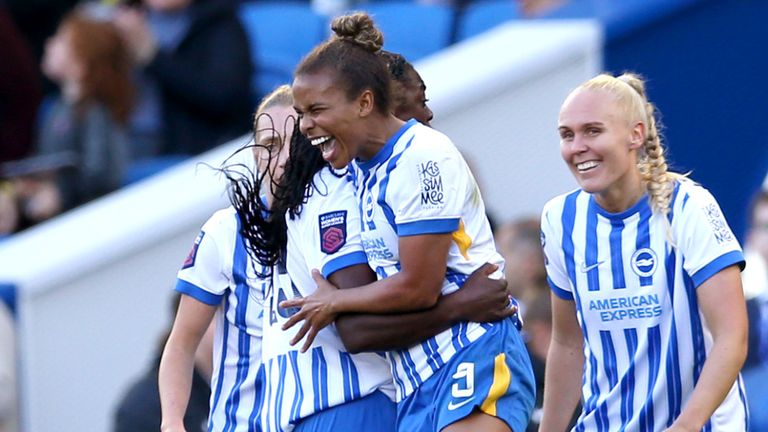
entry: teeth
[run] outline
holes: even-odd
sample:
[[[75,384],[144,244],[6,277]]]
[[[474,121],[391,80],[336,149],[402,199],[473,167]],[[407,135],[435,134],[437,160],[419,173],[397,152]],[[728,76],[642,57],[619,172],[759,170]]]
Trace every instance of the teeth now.
[[[583,171],[597,166],[599,164],[595,161],[585,161],[587,162],[583,162],[576,165],[577,169]]]
[[[329,136],[325,136],[323,137],[319,137],[311,139],[311,145],[316,146],[321,145],[325,143],[331,139],[331,137]]]

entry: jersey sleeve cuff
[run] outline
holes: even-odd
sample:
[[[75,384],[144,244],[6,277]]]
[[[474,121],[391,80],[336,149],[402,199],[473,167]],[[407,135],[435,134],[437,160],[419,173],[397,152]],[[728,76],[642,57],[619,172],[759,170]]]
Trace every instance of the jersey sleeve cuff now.
[[[573,293],[563,289],[558,286],[547,276],[547,281],[553,293],[558,297],[564,300],[570,301],[574,301]]]
[[[699,270],[694,274],[691,277],[695,287],[699,286],[715,274],[721,270],[737,263],[742,271],[745,266],[745,260],[741,251],[735,250],[726,253],[717,258]]]
[[[324,265],[321,272],[326,279],[335,272],[344,268],[359,264],[368,264],[366,253],[362,251],[356,251],[345,255],[335,258]]]
[[[459,218],[452,218],[448,219],[436,219],[422,220],[399,224],[397,226],[397,232],[398,236],[410,236],[426,234],[439,234],[452,233],[458,229],[460,220]]]
[[[220,295],[213,294],[191,283],[181,279],[178,279],[175,289],[176,291],[190,296],[201,302],[212,306],[216,306],[220,304],[224,294]]]

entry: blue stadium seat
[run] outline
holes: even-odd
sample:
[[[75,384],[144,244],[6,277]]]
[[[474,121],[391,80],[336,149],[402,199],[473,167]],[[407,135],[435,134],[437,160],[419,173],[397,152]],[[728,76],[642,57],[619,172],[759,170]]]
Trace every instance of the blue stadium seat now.
[[[509,0],[486,0],[484,1],[471,2],[463,11],[459,19],[456,37],[456,41],[460,41],[475,36],[509,20],[516,19],[521,16],[516,2]]]
[[[374,21],[384,34],[384,49],[401,54],[410,61],[414,61],[438,51],[449,45],[451,36],[454,15],[452,8],[448,6],[419,4],[411,1],[394,1],[367,4],[363,9],[373,16]]]
[[[255,64],[255,75],[252,82],[253,90],[258,99],[270,92],[279,85],[291,82],[294,69],[304,55],[308,53],[313,47],[326,38],[330,31],[325,18],[312,11],[308,3],[283,1],[270,1],[268,2],[245,2],[240,5],[239,15],[248,35],[251,46],[251,54]]]

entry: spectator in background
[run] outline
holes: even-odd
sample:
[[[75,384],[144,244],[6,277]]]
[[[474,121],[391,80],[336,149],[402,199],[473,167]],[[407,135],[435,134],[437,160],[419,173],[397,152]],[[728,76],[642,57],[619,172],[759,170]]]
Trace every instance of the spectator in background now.
[[[33,54],[0,0],[0,60],[0,118],[0,163],[26,157],[32,148],[33,134],[37,112],[42,96],[39,74]]]
[[[498,229],[495,238],[498,250],[503,255],[506,264],[505,271],[509,291],[519,301],[521,311],[525,314],[526,305],[539,296],[542,291],[547,294],[546,274],[540,240],[541,232],[538,218],[531,217],[515,220],[504,225]]]
[[[236,14],[235,3],[229,0],[145,0],[142,8],[122,8],[117,11],[115,21],[128,45],[134,60],[141,71],[139,106],[132,121],[132,136],[136,137],[135,155],[140,158],[161,155],[196,155],[247,132],[250,126],[251,98],[249,91],[253,70],[246,35]]]
[[[168,338],[170,327],[159,344],[150,368],[134,383],[130,387],[122,397],[115,412],[113,432],[156,432],[160,430],[161,422],[161,409],[158,382],[158,373],[162,350]],[[210,393],[211,395],[210,383],[213,367],[212,360],[214,324],[210,324],[194,354],[192,380],[189,401],[183,421],[187,432],[206,431],[207,427]],[[173,295],[172,313],[174,317],[179,307],[181,295],[177,293]]]
[[[58,31],[47,43],[42,66],[44,73],[61,87],[61,97],[55,101],[41,127],[38,149],[32,158],[3,166],[1,175],[12,178],[12,191],[17,202],[21,226],[37,223],[116,189],[120,186],[125,167],[128,162],[128,143],[124,128],[131,110],[133,90],[129,77],[130,69],[127,51],[120,36],[112,24],[92,17],[84,9],[73,12],[64,19]]]

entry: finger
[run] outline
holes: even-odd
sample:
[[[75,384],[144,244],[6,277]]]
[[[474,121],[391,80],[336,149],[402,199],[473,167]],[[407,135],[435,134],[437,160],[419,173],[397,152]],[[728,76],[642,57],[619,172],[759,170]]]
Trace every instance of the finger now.
[[[495,264],[490,263],[486,263],[481,266],[480,270],[481,274],[485,276],[489,276],[499,269],[499,266]]]
[[[312,279],[316,282],[314,283],[319,284],[326,281],[326,280],[323,276],[321,272],[317,269],[312,269],[311,273]]]
[[[311,324],[307,321],[306,320],[292,340],[290,341],[290,345],[296,345],[307,333],[311,328]]]
[[[319,330],[315,327],[312,327],[309,333],[306,338],[305,342],[301,350],[302,353],[306,352],[309,349],[313,342]]]
[[[291,308],[294,307],[299,308],[303,307],[305,301],[305,297],[295,297],[297,298],[288,299],[283,301],[279,303],[279,307],[285,309]]]
[[[302,310],[300,310],[300,311],[293,315],[289,317],[287,321],[283,324],[282,329],[282,330],[286,330],[292,327],[297,323],[305,318],[306,312]]]

